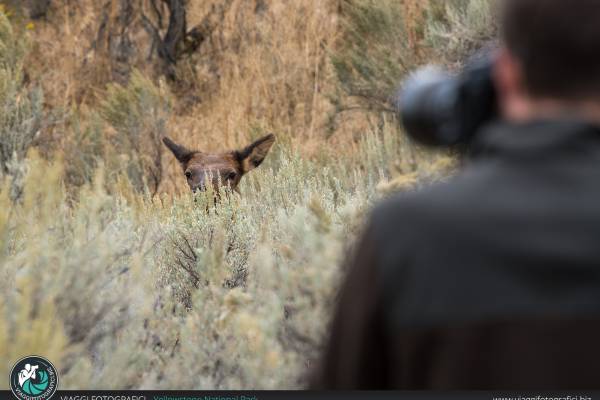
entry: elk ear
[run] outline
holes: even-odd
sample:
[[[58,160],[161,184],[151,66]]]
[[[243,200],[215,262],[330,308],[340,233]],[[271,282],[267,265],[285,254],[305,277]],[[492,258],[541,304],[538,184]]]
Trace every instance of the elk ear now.
[[[243,149],[236,152],[236,155],[241,164],[243,172],[245,173],[259,166],[263,161],[275,141],[275,135],[269,134],[257,140]]]
[[[193,156],[194,152],[174,142],[169,138],[165,136],[162,140],[166,147],[169,148],[179,162],[183,164],[187,163],[191,158]]]

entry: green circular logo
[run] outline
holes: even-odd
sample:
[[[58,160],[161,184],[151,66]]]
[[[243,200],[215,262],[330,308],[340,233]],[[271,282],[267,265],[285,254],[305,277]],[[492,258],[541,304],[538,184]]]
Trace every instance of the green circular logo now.
[[[58,373],[54,366],[45,358],[38,356],[30,356],[20,359],[13,367],[10,374],[10,386],[13,393],[18,400],[46,400],[51,398],[57,389],[58,385]]]

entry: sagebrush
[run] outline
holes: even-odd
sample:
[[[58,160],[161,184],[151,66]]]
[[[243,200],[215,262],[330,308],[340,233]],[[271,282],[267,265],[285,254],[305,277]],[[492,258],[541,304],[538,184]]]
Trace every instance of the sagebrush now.
[[[186,3],[190,27],[217,10],[222,20],[200,47],[181,58],[166,77],[153,63],[141,18],[149,3],[145,0],[52,1],[41,12],[43,19],[32,21],[16,1],[10,10],[0,7],[0,292],[0,373],[5,377],[16,359],[31,354],[45,355],[59,368],[62,389],[287,389],[304,387],[320,353],[347,257],[374,203],[393,192],[417,188],[451,174],[455,158],[416,146],[402,133],[388,103],[388,92],[415,66],[432,61],[450,64],[494,36],[489,1],[468,0],[440,7],[438,2],[351,0],[310,0],[293,2],[233,0]],[[262,165],[242,180],[239,193],[224,193],[216,203],[211,193],[189,194],[179,166],[159,143],[165,134],[191,147],[211,151],[235,148],[272,131],[278,140]],[[120,31],[118,9],[130,4],[131,30]],[[128,52],[124,58],[111,59],[119,31]],[[443,47],[450,49],[446,58],[438,54]]]

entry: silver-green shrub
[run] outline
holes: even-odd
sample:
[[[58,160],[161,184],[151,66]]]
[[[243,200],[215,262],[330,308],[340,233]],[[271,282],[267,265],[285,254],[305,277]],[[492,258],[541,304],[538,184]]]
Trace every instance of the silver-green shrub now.
[[[437,13],[430,13],[428,21],[428,27],[425,32],[428,40],[436,51],[436,55],[445,63],[456,66],[462,65],[467,58],[483,47],[494,44],[497,40],[498,28],[497,20],[498,2],[491,0],[462,0],[449,2],[439,2],[438,7],[442,9]]]
[[[44,354],[58,366],[63,388],[216,388],[297,388],[305,384],[308,373],[317,360],[343,272],[343,262],[372,204],[381,196],[376,185],[393,177],[394,163],[402,157],[394,129],[385,128],[383,132],[369,134],[361,145],[362,160],[341,156],[317,162],[304,159],[284,146],[243,181],[240,193],[225,194],[215,205],[212,194],[177,198],[166,197],[150,199],[131,186],[111,195],[105,190],[104,170],[98,169],[91,185],[86,183],[68,203],[61,163],[47,163],[33,153],[24,182],[22,201],[12,202],[4,185],[0,193],[0,373],[6,375],[15,359],[28,354]],[[423,162],[417,173],[425,177],[430,167]]]
[[[27,46],[26,41],[21,35],[14,30],[5,13],[0,11],[0,176],[9,175],[13,177],[13,197],[18,197],[20,190],[20,179],[23,173],[24,167],[22,162],[28,150],[32,145],[44,122],[43,101],[43,92],[37,87],[29,88],[24,81],[24,73],[23,64]]]

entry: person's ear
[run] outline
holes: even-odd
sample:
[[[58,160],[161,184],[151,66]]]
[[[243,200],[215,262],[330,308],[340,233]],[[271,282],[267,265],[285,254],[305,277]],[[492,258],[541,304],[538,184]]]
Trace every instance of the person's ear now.
[[[526,89],[525,81],[522,66],[518,59],[505,47],[498,51],[493,70],[493,78],[494,84],[497,94],[499,108],[502,115],[505,119],[512,120],[517,120],[525,118],[528,111],[529,96]]]
[[[275,141],[275,135],[269,134],[257,140],[243,149],[236,152],[236,155],[241,164],[243,174],[257,167],[262,163],[269,151]]]
[[[195,152],[190,150],[185,147],[174,142],[169,138],[165,136],[162,140],[166,147],[172,152],[175,157],[181,164],[185,164],[191,159]]]

